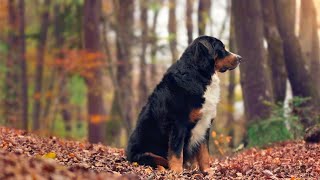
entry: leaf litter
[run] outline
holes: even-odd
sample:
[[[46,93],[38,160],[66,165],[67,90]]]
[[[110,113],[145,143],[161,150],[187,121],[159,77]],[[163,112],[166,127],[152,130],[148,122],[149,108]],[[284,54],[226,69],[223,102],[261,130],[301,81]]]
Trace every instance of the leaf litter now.
[[[0,127],[0,179],[125,179],[129,180],[142,179],[236,179],[319,179],[320,175],[320,143],[315,143],[309,144],[304,141],[294,141],[278,143],[263,149],[251,148],[222,159],[211,159],[211,172],[208,174],[203,174],[198,169],[190,170],[185,170],[181,175],[165,169],[159,170],[126,161],[124,150],[110,147],[99,144],[92,144],[85,142],[63,140],[55,137],[41,137],[25,131]]]

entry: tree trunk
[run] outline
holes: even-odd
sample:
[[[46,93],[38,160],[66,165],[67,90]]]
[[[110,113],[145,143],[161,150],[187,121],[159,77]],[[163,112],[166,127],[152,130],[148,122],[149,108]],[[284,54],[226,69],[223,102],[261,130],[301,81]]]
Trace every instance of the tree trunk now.
[[[24,130],[28,130],[28,86],[27,71],[27,67],[25,55],[26,51],[25,34],[25,4],[24,0],[19,0],[19,9],[20,23],[19,27],[20,41],[19,45],[20,47],[20,53],[19,51],[20,59],[21,81],[21,86],[22,114],[22,127]]]
[[[8,21],[9,25],[8,36],[8,55],[6,64],[5,87],[4,110],[6,125],[15,126],[20,118],[20,105],[19,98],[20,94],[19,81],[20,83],[19,74],[19,65],[18,67],[19,62],[17,54],[18,54],[18,47],[19,49],[18,42],[19,37],[18,34],[19,30],[18,29],[18,25],[19,20],[17,16],[17,8],[15,0],[10,0],[12,1],[8,1]]]
[[[120,101],[119,92],[115,91],[114,94],[114,100],[112,101],[111,114],[112,119],[109,119],[111,120],[107,122],[106,133],[106,139],[109,143],[109,144],[113,146],[120,147],[121,143],[120,142],[120,136],[121,128],[123,128],[123,124],[126,125],[123,121],[122,119],[125,115],[121,106],[119,103]]]
[[[66,73],[62,68],[58,68],[57,70],[60,75],[62,81],[58,84],[60,91],[58,94],[60,110],[61,115],[65,125],[65,129],[67,136],[71,135],[72,128],[71,123],[72,118],[70,110],[71,109],[69,99],[70,96],[68,92],[67,86],[66,86],[68,82],[68,77]],[[65,26],[63,20],[64,17],[60,15],[60,7],[59,5],[55,5],[54,10],[55,15],[54,20],[54,29],[55,45],[57,49],[63,47],[65,39],[64,39],[63,35],[65,28]],[[63,57],[63,53],[59,50],[56,55],[57,58],[65,60]]]
[[[235,77],[236,75],[236,71],[230,71],[229,74],[229,81],[227,99],[227,115],[228,117],[227,124],[234,124],[234,111],[235,95],[235,91],[236,81]],[[233,14],[235,13],[229,11],[230,13],[230,31],[229,44],[229,48],[231,52],[237,52],[236,47],[234,27],[234,18]],[[231,130],[230,130],[229,134],[232,134],[233,130],[234,132],[234,127],[230,127]]]
[[[208,22],[210,19],[211,1],[212,0],[199,0],[198,9],[198,32],[199,36],[201,35],[205,35],[206,25],[207,27]]]
[[[172,61],[173,63],[177,61],[178,60],[177,43],[177,29],[176,24],[177,26],[176,13],[176,0],[171,0],[173,1],[169,1],[169,16],[168,25],[169,39],[169,43],[170,49],[172,56]]]
[[[96,66],[91,69],[92,76],[91,78],[87,77],[86,82],[88,90],[87,94],[87,98],[88,118],[89,118],[88,125],[88,138],[89,142],[94,143],[103,142],[104,132],[104,125],[107,117],[104,105],[103,96],[103,70],[101,66]],[[89,53],[100,53],[100,40],[99,21],[101,17],[101,10],[102,0],[85,0],[84,9],[84,46],[85,50]],[[97,59],[97,61],[101,61],[101,59]]]
[[[119,84],[119,89],[116,89],[117,93],[119,93],[119,98],[113,99],[121,102],[117,102],[122,106],[123,116],[119,115],[117,116],[121,117],[125,117],[124,121],[128,135],[131,133],[133,126],[132,107],[133,109],[132,88],[132,66],[131,62],[132,58],[132,52],[131,47],[132,49],[133,29],[133,24],[134,20],[133,17],[134,9],[134,5],[133,0],[124,0],[118,1],[114,0],[117,10],[117,18],[118,22],[117,27],[116,45],[117,47],[117,69],[116,78]],[[112,114],[116,114],[113,111]]]
[[[300,22],[299,40],[300,40],[302,51],[304,54],[306,58],[307,64],[309,65],[311,74],[312,74],[313,82],[317,85],[318,93],[320,90],[320,82],[318,78],[320,77],[320,53],[319,40],[317,24],[317,14],[314,1],[312,0],[304,0],[306,1],[301,1]]]
[[[273,87],[273,91],[275,102],[282,102],[283,104],[286,94],[286,81],[287,77],[284,60],[283,47],[283,43],[278,30],[277,23],[277,18],[275,13],[274,0],[260,0],[263,8],[264,32],[268,45],[268,58],[269,64],[271,68],[272,83]]]
[[[50,0],[45,0],[44,5],[45,9],[43,15],[42,13],[41,22],[41,27],[39,35],[39,41],[37,47],[38,50],[37,55],[36,66],[35,83],[35,87],[34,94],[33,99],[34,97],[33,114],[33,130],[39,130],[40,128],[40,116],[42,108],[41,104],[42,92],[43,69],[44,61],[44,56],[46,44],[48,28],[49,26],[49,10]]]
[[[157,41],[157,37],[158,39],[156,32],[157,22],[159,13],[159,9],[156,9],[154,12],[154,13],[151,30],[150,34],[151,34],[150,40],[151,48],[150,57],[151,55],[151,62],[150,75],[151,73],[150,82],[150,88],[153,89],[156,84],[157,80],[157,71],[156,58],[157,48],[158,50]]]
[[[272,102],[273,100],[270,78],[266,68],[267,67],[266,53],[263,44],[263,24],[261,8],[259,1],[241,0],[243,1],[236,0],[232,0],[232,9],[234,16],[236,45],[239,53],[243,58],[245,62],[240,65],[241,82],[244,101],[246,118],[250,121],[268,117],[270,114],[270,107],[267,106],[264,101]]]
[[[296,6],[295,5],[295,1],[287,0],[274,0],[275,4],[276,14],[278,18],[278,26],[280,34],[283,40],[285,63],[288,75],[289,80],[291,84],[292,90],[294,96],[307,97],[312,97],[311,102],[317,106],[319,105],[320,99],[313,82],[310,74],[306,67],[306,62],[304,57],[298,40],[296,36],[294,31],[295,23],[295,14],[296,16],[295,10]]]
[[[193,40],[193,21],[192,17],[193,9],[193,4],[194,0],[186,0],[186,25],[188,41],[188,45],[189,43],[190,45]]]
[[[146,70],[147,72],[146,59],[146,52],[148,36],[148,23],[147,25],[148,20],[147,9],[148,5],[148,1],[146,0],[140,0],[140,9],[141,15],[140,13],[141,32],[141,46],[140,65],[140,69],[139,88],[139,100],[138,105],[139,109],[144,105],[147,99],[148,95],[148,84]]]

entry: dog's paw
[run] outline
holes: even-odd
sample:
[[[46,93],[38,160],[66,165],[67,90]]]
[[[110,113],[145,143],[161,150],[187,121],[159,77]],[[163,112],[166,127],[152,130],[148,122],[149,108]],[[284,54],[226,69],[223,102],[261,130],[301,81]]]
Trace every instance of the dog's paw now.
[[[204,170],[202,170],[202,173],[207,176],[208,175],[209,176],[213,176],[215,172],[214,168],[207,168]]]
[[[169,168],[171,169],[170,170],[174,171],[176,173],[182,173],[183,171],[183,167],[181,166],[174,166]]]
[[[167,170],[162,166],[161,165],[157,165],[157,169],[159,172],[163,172]]]

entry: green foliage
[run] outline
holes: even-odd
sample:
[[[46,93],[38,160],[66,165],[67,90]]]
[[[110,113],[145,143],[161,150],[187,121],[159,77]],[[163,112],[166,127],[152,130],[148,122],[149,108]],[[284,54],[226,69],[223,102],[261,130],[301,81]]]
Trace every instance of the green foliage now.
[[[290,139],[294,138],[293,137],[286,126],[284,121],[280,120],[264,120],[264,121],[250,125],[249,130],[248,128],[249,145],[250,147],[255,146],[261,146],[274,142],[282,141]]]
[[[83,11],[82,13],[83,5],[83,1],[81,0],[67,0],[69,1],[65,1],[60,5],[63,7],[63,11],[61,11],[58,15],[60,19],[63,19],[63,24],[61,24],[60,30],[63,34],[64,38],[69,40],[69,47],[72,48],[79,48],[79,45],[81,45],[82,17]]]
[[[0,89],[3,90],[5,74],[6,70],[6,65],[5,61],[6,62],[5,58],[4,58],[8,48],[6,43],[0,40]],[[4,95],[3,91],[1,91],[0,94],[0,100],[2,100]],[[1,124],[1,119],[0,122]],[[1,57],[2,55],[3,57]]]
[[[6,73],[5,56],[6,58],[5,54],[7,53],[8,49],[8,47],[6,43],[0,40],[0,56],[1,54],[0,59],[0,71],[1,75],[4,75],[5,71]]]
[[[54,120],[53,124],[53,128],[52,130],[54,134],[55,135],[59,137],[64,137],[62,138],[69,137],[75,139],[83,139],[86,137],[87,133],[87,123],[84,121],[80,121],[76,120],[71,122],[71,132],[67,132],[65,127],[65,123],[61,116],[60,115]]]
[[[270,117],[266,119],[262,119],[256,122],[251,123],[248,128],[248,147],[257,146],[263,146],[275,142],[283,141],[293,139],[301,138],[303,133],[303,128],[299,118],[298,114],[294,113],[294,109],[299,108],[304,108],[300,106],[308,100],[308,98],[294,97],[289,103],[289,107],[284,106],[282,103],[274,104],[266,103],[272,107],[272,112]]]
[[[168,41],[172,42],[172,41],[176,39],[176,34],[174,33],[170,33],[168,36]]]
[[[84,105],[86,101],[86,85],[84,80],[82,77],[75,75],[69,79],[69,84],[68,82],[67,87],[70,93],[70,103],[76,105]]]
[[[7,43],[5,43],[5,42],[0,40],[0,53],[3,54],[1,53],[6,53],[8,49]]]
[[[149,8],[153,11],[159,11],[161,8],[161,3],[157,1],[154,1],[149,4]]]

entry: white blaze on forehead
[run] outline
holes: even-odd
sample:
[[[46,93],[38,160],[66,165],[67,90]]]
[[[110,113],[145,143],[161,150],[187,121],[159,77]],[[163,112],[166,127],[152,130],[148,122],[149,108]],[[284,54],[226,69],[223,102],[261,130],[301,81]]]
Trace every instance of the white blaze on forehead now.
[[[189,150],[192,150],[192,148],[205,140],[205,137],[207,129],[210,128],[211,122],[212,119],[216,117],[217,112],[216,111],[217,105],[219,101],[220,95],[220,87],[219,85],[220,81],[217,75],[215,73],[212,77],[212,79],[211,84],[208,85],[204,94],[205,101],[201,109],[202,115],[201,119],[200,119],[192,130],[191,132],[191,136],[189,144]]]

